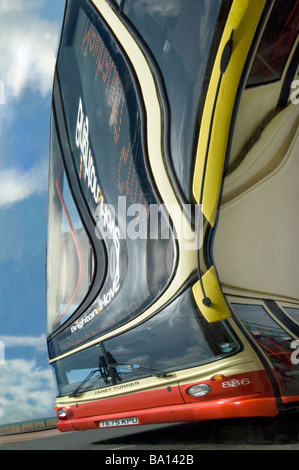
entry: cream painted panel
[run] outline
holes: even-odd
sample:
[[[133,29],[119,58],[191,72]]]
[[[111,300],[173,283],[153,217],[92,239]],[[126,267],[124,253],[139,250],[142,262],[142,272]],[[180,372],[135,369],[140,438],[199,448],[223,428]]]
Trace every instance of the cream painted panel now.
[[[262,133],[261,137],[249,151],[237,168],[225,178],[223,192],[223,203],[231,199],[242,192],[247,188],[260,181],[282,163],[288,151],[290,144],[294,138],[298,129],[299,123],[299,107],[291,104],[274,117]]]
[[[245,89],[242,94],[239,106],[232,143],[230,155],[230,165],[233,163],[250,139],[254,133],[259,131],[259,126],[263,126],[263,121],[268,118],[269,114],[274,113],[280,96],[282,85],[284,81],[295,50],[299,43],[299,36],[294,44],[292,49],[293,53],[290,54],[283,73],[281,80],[271,83],[252,87]],[[298,70],[294,77],[298,76]]]
[[[238,112],[233,140],[231,149],[230,164],[234,162],[238,155],[242,150],[244,146],[250,139],[252,135],[257,129],[257,123],[261,123],[274,108],[278,100],[281,87],[281,82],[276,82],[261,86],[245,89],[242,95]]]
[[[214,243],[214,259],[221,283],[244,290],[256,291],[269,297],[276,296],[299,300],[299,297],[299,158],[298,152],[299,144],[299,134],[298,129],[290,145],[289,150],[278,166],[260,182],[247,189],[222,207]],[[264,148],[261,158],[267,158],[267,152],[273,153],[272,141]],[[276,128],[277,142],[281,137],[279,124]],[[253,148],[250,156],[254,160],[255,153]],[[263,145],[263,135],[257,145]]]

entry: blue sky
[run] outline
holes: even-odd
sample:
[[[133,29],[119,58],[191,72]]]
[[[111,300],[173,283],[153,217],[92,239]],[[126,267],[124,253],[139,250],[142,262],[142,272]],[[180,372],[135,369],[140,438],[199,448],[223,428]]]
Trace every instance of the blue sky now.
[[[47,361],[46,340],[46,283],[45,274],[47,187],[50,103],[54,68],[64,9],[64,0],[0,0],[0,81],[4,88],[4,103],[0,98],[0,425],[20,421],[55,416],[55,387],[50,368]],[[4,346],[4,358],[1,353]]]

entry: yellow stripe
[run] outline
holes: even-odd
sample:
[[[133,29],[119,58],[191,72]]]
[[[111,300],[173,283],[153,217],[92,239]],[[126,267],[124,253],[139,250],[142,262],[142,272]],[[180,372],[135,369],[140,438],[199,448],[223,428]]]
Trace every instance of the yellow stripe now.
[[[202,205],[202,212],[212,227],[215,225],[224,165],[233,109],[242,73],[253,38],[266,2],[265,0],[235,0],[232,5],[222,37],[212,72],[203,112],[196,157],[193,182],[193,194],[197,203]],[[193,296],[201,312],[209,323],[225,320],[231,316],[220,287],[215,268],[212,266],[193,287]],[[231,37],[233,38],[232,52],[227,68],[221,78],[220,64],[224,48]],[[204,297],[208,297],[211,301],[211,305],[207,306],[202,303]]]
[[[197,203],[202,205],[203,214],[213,227],[215,222],[227,144],[233,109],[237,91],[242,72],[252,40],[254,34],[265,5],[265,0],[234,0],[231,9],[216,58],[213,69],[205,103],[198,142],[193,183],[193,194]],[[233,49],[229,64],[227,69],[222,77],[212,125],[208,155],[206,161],[206,151],[209,140],[210,128],[220,75],[220,63],[223,50],[233,31]],[[201,186],[204,177],[203,193],[201,198]]]
[[[213,266],[202,276],[201,280],[204,290],[206,296],[210,299],[212,303],[209,307],[204,305],[202,302],[203,296],[202,289],[199,281],[194,285],[192,289],[194,298],[202,314],[206,319],[210,323],[216,322],[227,319],[231,316],[230,312],[221,291],[216,272],[215,268]]]

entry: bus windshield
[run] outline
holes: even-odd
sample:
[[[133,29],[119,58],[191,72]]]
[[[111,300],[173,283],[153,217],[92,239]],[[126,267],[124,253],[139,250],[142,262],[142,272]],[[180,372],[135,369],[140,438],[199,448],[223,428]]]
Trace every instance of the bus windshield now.
[[[53,363],[54,370],[60,396],[76,394],[93,389],[107,388],[119,384],[134,381],[151,376],[165,377],[173,371],[195,367],[201,364],[205,364],[234,354],[240,350],[240,344],[224,321],[213,324],[208,324],[197,309],[193,300],[191,289],[186,289],[180,296],[160,312],[139,325],[121,334],[71,355]]]

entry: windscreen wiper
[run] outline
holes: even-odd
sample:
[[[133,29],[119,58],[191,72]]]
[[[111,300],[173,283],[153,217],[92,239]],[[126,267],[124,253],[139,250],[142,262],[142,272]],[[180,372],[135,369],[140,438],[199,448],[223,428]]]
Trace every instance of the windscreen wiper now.
[[[109,373],[106,361],[104,357],[105,356],[100,356],[99,359],[99,368],[92,371],[89,374],[69,396],[70,397],[76,397],[79,392],[84,385],[93,377],[95,373],[99,372],[100,373],[100,377],[104,380],[106,384],[108,384],[109,378]]]
[[[96,370],[91,371],[88,375],[79,385],[69,396],[70,398],[75,397],[76,397],[81,388],[87,383],[96,372],[100,372],[101,373],[100,369],[96,369]]]
[[[174,374],[163,371],[156,369],[145,367],[137,364],[135,368],[133,364],[121,363],[114,363],[109,365],[114,368],[119,367],[128,367],[130,371],[134,371],[142,373],[143,372],[148,373],[152,376],[155,376],[160,378],[164,378],[173,376]]]
[[[109,368],[114,369],[113,375],[119,380],[121,371],[117,370],[118,367],[127,367],[130,371],[134,371],[140,374],[147,373],[152,376],[163,378],[173,377],[175,374],[162,371],[157,369],[145,367],[138,364],[134,365],[125,363],[117,363],[115,362],[111,363],[107,363],[104,356],[100,356],[99,361],[99,368],[92,371],[89,374],[69,396],[71,398],[76,397],[84,385],[98,372],[100,373],[100,377],[95,380],[102,378],[108,385],[109,378],[110,376],[109,372]],[[94,381],[92,385],[96,382]]]

